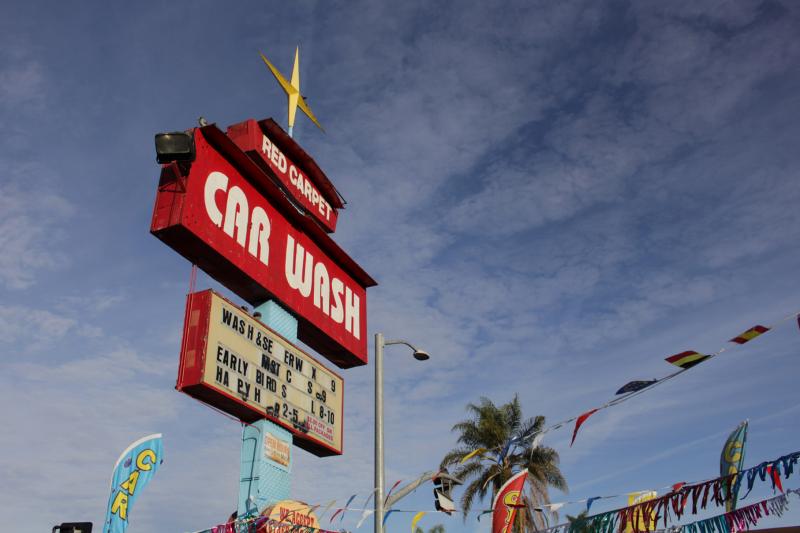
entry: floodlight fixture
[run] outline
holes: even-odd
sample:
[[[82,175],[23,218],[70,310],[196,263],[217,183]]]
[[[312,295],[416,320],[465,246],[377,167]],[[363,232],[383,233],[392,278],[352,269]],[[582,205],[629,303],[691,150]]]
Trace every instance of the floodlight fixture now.
[[[187,132],[172,132],[168,133],[159,133],[155,135],[155,144],[157,156],[157,162],[161,164],[169,163],[175,161],[194,161],[195,157],[195,145],[193,135]]]

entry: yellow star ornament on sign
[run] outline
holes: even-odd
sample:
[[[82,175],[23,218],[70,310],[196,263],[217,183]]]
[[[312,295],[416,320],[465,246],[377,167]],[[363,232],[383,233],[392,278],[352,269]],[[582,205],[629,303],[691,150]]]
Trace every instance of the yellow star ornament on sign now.
[[[262,59],[288,97],[288,132],[291,137],[295,119],[297,107],[318,127],[324,132],[324,130],[306,103],[304,98],[300,92],[299,59],[299,48],[297,46],[292,71],[291,80],[287,81],[277,68],[262,54],[260,54]]]

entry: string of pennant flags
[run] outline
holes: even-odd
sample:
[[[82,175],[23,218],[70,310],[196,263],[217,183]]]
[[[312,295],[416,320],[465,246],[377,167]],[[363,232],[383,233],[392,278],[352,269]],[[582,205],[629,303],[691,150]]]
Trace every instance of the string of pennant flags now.
[[[617,390],[614,398],[599,406],[586,411],[579,415],[565,419],[533,433],[519,437],[515,444],[520,443],[530,438],[536,438],[571,423],[575,421],[570,446],[573,445],[580,429],[587,419],[599,411],[618,405],[680,375],[694,367],[719,355],[735,347],[743,345],[766,333],[779,327],[793,318],[797,319],[798,327],[800,327],[800,313],[795,312],[786,316],[771,326],[756,325],[730,339],[728,342],[734,344],[724,346],[715,352],[705,354],[692,350],[685,351],[665,358],[668,363],[678,367],[678,370],[659,379],[641,380],[630,381]]]
[[[752,526],[756,526],[761,518],[769,515],[780,517],[788,508],[788,494],[794,494],[800,497],[800,490],[790,489],[785,493],[727,513],[670,529],[668,533],[728,533],[747,530]],[[667,533],[667,530],[661,530],[657,533]]]
[[[504,446],[493,449],[479,448],[468,453],[460,460],[462,464],[468,460],[477,457],[479,461],[488,453],[496,454],[498,461],[502,461],[504,457],[517,451],[517,447],[531,439],[530,453],[532,453],[545,434],[575,422],[569,447],[573,445],[580,429],[589,417],[602,410],[616,406],[656,387],[680,375],[694,367],[731,349],[745,344],[770,331],[774,330],[793,318],[797,320],[798,327],[800,327],[800,313],[794,312],[787,315],[771,326],[766,326],[758,324],[731,338],[726,345],[715,352],[705,354],[692,350],[682,352],[665,358],[668,363],[678,367],[679,369],[659,379],[629,381],[615,392],[615,397],[597,407],[588,410],[578,415],[557,422],[547,427],[524,434],[509,441]]]
[[[782,516],[789,506],[789,494],[800,496],[800,490],[791,489],[781,494],[729,512],[686,524],[659,529],[653,529],[654,521],[644,515],[638,523],[642,524],[652,533],[730,533],[740,531],[745,531],[758,524],[761,519],[767,516]],[[569,533],[575,528],[574,524],[566,523],[542,531],[542,533]],[[610,524],[603,530],[608,531],[608,527],[619,527],[618,524]],[[592,526],[587,524],[587,529]]]
[[[758,524],[761,519],[770,516],[781,517],[789,508],[789,495],[793,494],[800,497],[800,490],[790,489],[784,493],[729,512],[701,520],[682,525],[659,529],[649,529],[653,533],[730,533],[740,531],[745,531]],[[252,531],[267,526],[270,531],[283,530],[289,533],[340,533],[345,530],[332,530],[301,525],[263,517],[254,517],[217,526],[195,533],[241,533],[245,531]],[[541,531],[544,533],[569,533],[574,526],[570,522]],[[426,512],[422,511],[416,513],[411,522],[411,531],[414,532],[417,525]]]
[[[645,530],[642,522],[649,521],[654,527],[661,521],[666,529],[670,521],[682,518],[684,514],[696,514],[710,505],[721,506],[737,497],[742,487],[746,486],[746,493],[740,499],[746,498],[752,490],[757,480],[765,481],[769,479],[772,489],[786,495],[781,478],[788,479],[795,471],[795,467],[800,459],[800,450],[780,457],[771,461],[765,461],[754,467],[743,469],[738,473],[692,483],[680,482],[673,485],[668,493],[621,508],[586,517],[584,523],[596,533],[614,533],[619,530],[631,530],[635,533]],[[567,533],[570,524],[562,524],[543,530],[543,533]],[[744,515],[737,515],[736,520],[747,517]]]
[[[794,467],[800,457],[800,451],[794,453],[740,472],[737,476],[729,476],[689,484],[682,482],[661,489],[671,489],[669,493],[659,498],[587,518],[599,533],[612,533],[620,523],[634,525],[634,533],[638,533],[638,518],[643,508],[649,509],[648,513],[655,513],[663,519],[666,528],[670,513],[669,504],[678,519],[682,515],[690,494],[693,502],[692,514],[696,514],[696,505],[702,491],[701,508],[705,510],[710,493],[715,504],[724,503],[731,494],[737,494],[741,483],[746,479],[748,495],[757,477],[764,481],[769,474],[774,489],[783,490],[780,479],[781,469],[786,478],[793,473]],[[726,345],[715,352],[705,353],[689,350],[666,357],[667,362],[679,369],[659,379],[630,381],[617,390],[614,398],[597,407],[512,440],[500,449],[490,450],[481,448],[471,451],[461,459],[461,464],[475,457],[480,458],[492,451],[501,457],[513,452],[517,446],[530,439],[532,451],[539,444],[546,433],[559,429],[574,422],[570,446],[572,446],[580,429],[587,419],[597,412],[620,404],[676,377],[696,366],[731,349],[745,344],[779,327],[789,320],[795,317],[800,328],[800,313],[792,313],[770,326],[757,324],[727,341],[732,345]],[[356,526],[357,530],[375,510],[368,506],[378,489],[374,487],[367,495],[363,505],[358,508],[350,507],[359,493],[351,495],[343,507],[334,508],[338,500],[333,500],[324,505],[308,506],[309,513],[321,508],[320,518],[321,522],[329,511],[333,511],[328,521],[332,525],[337,518],[341,526],[348,511],[361,512]],[[717,520],[706,525],[704,520],[688,526],[687,533],[730,533],[720,528],[725,520],[735,524],[741,517],[731,516],[727,513],[707,520]],[[568,504],[586,503],[586,511],[591,510],[592,504],[598,500],[616,498],[630,495],[622,494],[595,496],[579,500],[551,503],[535,508],[540,511],[548,510],[553,512]],[[384,517],[384,525],[394,513],[413,513],[412,530],[425,515],[445,511],[429,510],[388,509]],[[250,517],[201,532],[220,533],[248,531],[248,529],[220,529],[236,524],[243,527],[256,521],[265,522],[265,517]],[[323,533],[331,530],[303,526],[297,530],[309,532],[318,531]],[[564,533],[563,524],[542,531],[548,533]],[[402,480],[391,486],[385,498],[385,503]],[[478,513],[478,519],[483,514],[493,512],[489,510]],[[726,477],[728,481],[726,490],[724,484]]]
[[[800,459],[800,451],[796,451],[742,470],[738,473],[694,482],[680,482],[664,487],[670,490],[666,494],[621,508],[586,517],[584,521],[599,533],[613,533],[631,526],[633,533],[639,533],[645,516],[655,527],[661,520],[666,529],[671,520],[681,519],[684,515],[694,515],[711,505],[724,506],[726,502],[737,496],[742,488],[746,488],[746,492],[740,499],[747,498],[758,480],[770,483],[771,488],[785,496],[790,493],[800,494],[796,489],[784,491],[782,480],[793,475]],[[304,533],[337,531],[331,527],[342,527],[346,511],[358,511],[362,513],[354,529],[359,529],[367,518],[374,513],[374,509],[366,507],[378,489],[374,489],[368,493],[364,507],[349,507],[359,494],[350,495],[344,507],[336,509],[328,519],[329,529],[291,524],[291,529]],[[756,507],[765,502],[760,502],[708,520],[713,521],[705,524],[701,521],[686,526],[696,528],[683,533],[731,533],[721,529],[723,520],[735,524],[761,518]],[[237,533],[248,532],[266,522],[268,517],[246,517],[235,521],[203,530],[196,533]],[[597,496],[575,501],[552,503],[533,509],[554,511],[568,504],[586,503],[586,511],[590,510],[593,503],[598,500],[627,496],[632,493]],[[440,513],[444,511],[409,509],[389,509],[383,519],[384,525],[393,514],[413,514],[411,525],[412,533],[424,515]],[[570,524],[564,523],[542,530],[542,533],[568,533]],[[335,506],[337,499],[326,503],[320,515],[320,522],[324,522],[324,516]],[[324,506],[319,504],[306,506],[309,514]],[[478,520],[483,515],[494,512],[490,509],[478,513]],[[718,529],[707,530],[708,523]],[[779,497],[764,501],[782,501]],[[638,494],[651,491],[637,491],[631,494]],[[672,528],[661,531],[676,531]]]

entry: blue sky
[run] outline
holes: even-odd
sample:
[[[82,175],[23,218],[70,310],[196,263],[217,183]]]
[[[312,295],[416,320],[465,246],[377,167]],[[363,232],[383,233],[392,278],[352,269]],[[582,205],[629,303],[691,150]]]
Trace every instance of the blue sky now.
[[[139,4],[4,2],[0,19],[0,313],[0,398],[4,431],[0,432],[0,522],[34,533],[65,520],[103,520],[111,466],[128,443],[149,432],[164,432],[167,461],[133,508],[130,531],[193,531],[222,521],[236,506],[240,425],[173,390],[190,265],[147,232],[158,178],[152,134],[192,127],[200,114],[223,127],[248,118],[274,117],[285,125],[285,99],[257,55],[260,50],[287,73],[295,46],[300,45],[302,89],[327,135],[299,116],[295,137],[316,159],[348,201],[334,238],[381,283],[369,291],[369,329],[425,346],[433,359],[418,364],[398,347],[387,350],[386,413],[387,483],[433,468],[456,441],[449,429],[481,395],[503,403],[518,392],[526,413],[561,420],[603,403],[627,380],[660,377],[672,370],[662,358],[684,350],[712,351],[755,323],[771,324],[800,308],[798,283],[800,90],[799,6],[790,2],[635,2],[389,3],[148,2]],[[716,476],[722,441],[743,418],[751,419],[748,466],[800,448],[796,386],[800,332],[789,324],[587,422],[571,449],[569,428],[548,434],[545,443],[559,450],[570,494],[553,493],[554,502],[645,489]],[[342,371],[346,387],[345,455],[323,460],[297,450],[292,496],[313,503],[367,493],[372,485],[372,366]],[[424,518],[421,526],[445,523],[448,531],[488,532],[488,521]],[[432,509],[429,486],[402,503],[405,508]],[[407,530],[410,516],[391,517],[389,530]],[[592,510],[617,507],[622,500],[597,501]],[[797,523],[800,515],[796,508],[780,523]],[[198,287],[216,286],[202,275]]]

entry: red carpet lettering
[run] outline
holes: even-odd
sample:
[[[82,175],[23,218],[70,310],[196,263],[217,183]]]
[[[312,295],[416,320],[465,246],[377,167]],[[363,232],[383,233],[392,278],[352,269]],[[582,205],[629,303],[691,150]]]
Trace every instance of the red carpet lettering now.
[[[299,194],[307,199],[312,207],[317,210],[320,216],[329,221],[331,220],[332,207],[323,197],[322,195],[313,184],[295,165],[290,162],[287,163],[287,159],[277,146],[271,142],[267,136],[263,134],[261,151],[265,158],[269,160],[277,170],[288,177],[292,187],[296,188]]]

